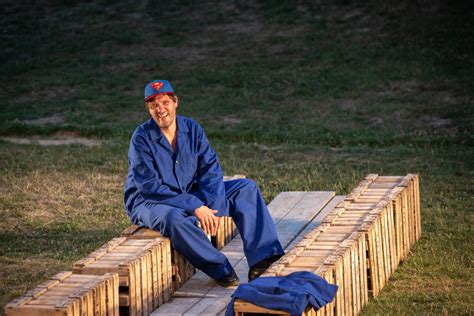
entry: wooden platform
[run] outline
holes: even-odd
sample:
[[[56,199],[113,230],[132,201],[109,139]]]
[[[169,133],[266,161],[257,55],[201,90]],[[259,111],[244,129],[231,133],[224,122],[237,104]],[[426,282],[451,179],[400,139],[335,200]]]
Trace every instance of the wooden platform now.
[[[270,203],[269,208],[281,242],[285,249],[294,245],[308,232],[317,227],[326,216],[345,197],[335,196],[334,192],[324,191],[320,192],[282,192]],[[219,315],[223,314],[232,294],[236,287],[225,288],[218,285],[200,270],[176,292],[172,296],[172,301],[163,305],[153,312],[152,315]],[[242,240],[238,235],[226,245],[222,250],[234,267],[242,283],[247,282],[248,265],[242,250]]]
[[[402,177],[368,175],[353,191],[326,216],[321,225],[312,230],[285,255],[265,272],[263,276],[283,276],[296,271],[312,271],[332,283],[338,284],[339,288],[335,299],[319,310],[308,308],[303,315],[358,315],[370,296],[377,296],[399,264],[407,255],[411,247],[419,238],[421,233],[420,207],[417,175],[409,175]],[[270,310],[237,300],[234,304],[236,315],[263,313],[268,314],[282,314],[281,311]]]

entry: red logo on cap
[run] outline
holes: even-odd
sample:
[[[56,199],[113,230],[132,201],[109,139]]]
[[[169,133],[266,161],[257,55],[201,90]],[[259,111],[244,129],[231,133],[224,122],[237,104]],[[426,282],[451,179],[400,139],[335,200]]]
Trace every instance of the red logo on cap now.
[[[151,87],[156,90],[160,90],[164,84],[162,83],[164,82],[155,82],[151,84]]]

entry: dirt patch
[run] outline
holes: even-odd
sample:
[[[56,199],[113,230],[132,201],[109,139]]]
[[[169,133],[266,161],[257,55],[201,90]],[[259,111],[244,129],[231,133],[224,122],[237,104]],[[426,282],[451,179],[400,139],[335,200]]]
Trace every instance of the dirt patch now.
[[[417,121],[420,126],[427,126],[435,128],[441,130],[445,132],[453,132],[453,129],[457,129],[456,128],[452,123],[450,119],[441,118],[437,116],[429,115],[424,115],[420,117],[419,117]]]
[[[380,117],[370,117],[369,119],[369,123],[373,126],[383,126],[385,122],[384,118]]]
[[[31,87],[29,92],[23,94],[18,97],[18,101],[25,102],[32,100],[37,100],[42,99],[40,100],[51,99],[60,99],[68,97],[78,92],[79,90],[78,88],[61,86],[51,86],[47,87],[43,87],[40,89],[35,87]]]
[[[226,125],[237,125],[241,123],[242,121],[243,120],[236,115],[231,114],[223,117],[222,120]]]
[[[337,106],[343,111],[352,112],[356,112],[360,109],[360,105],[358,101],[354,99],[344,99],[339,102],[338,102]]]
[[[26,138],[16,137],[2,137],[1,139],[5,141],[17,144],[27,144],[27,145],[31,144],[43,146],[73,145],[81,145],[89,147],[96,146],[100,146],[101,142],[97,140],[80,137],[42,137],[35,136]]]
[[[390,83],[388,86],[381,87],[375,91],[372,91],[366,94],[370,97],[381,98],[394,98],[411,94],[418,91],[419,93],[419,86],[418,82],[411,80],[413,81],[399,81]]]
[[[20,121],[26,124],[31,125],[42,126],[52,124],[63,124],[65,121],[64,117],[59,115],[51,115],[53,116],[39,118],[37,119]]]

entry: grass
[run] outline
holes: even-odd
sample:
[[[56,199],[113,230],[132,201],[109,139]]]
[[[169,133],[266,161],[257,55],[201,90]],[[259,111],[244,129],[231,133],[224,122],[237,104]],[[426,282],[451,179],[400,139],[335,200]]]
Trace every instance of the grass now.
[[[473,35],[472,6],[461,2],[448,5],[441,2],[401,2],[395,5],[353,1],[318,2],[264,1],[176,1],[171,4],[123,1],[67,2],[50,0],[40,4],[5,1],[2,22],[1,79],[2,114],[0,118],[0,135],[14,137],[73,135],[101,140],[101,147],[16,145],[0,140],[1,179],[0,187],[0,307],[60,270],[70,269],[71,264],[116,235],[129,223],[122,206],[122,190],[127,168],[128,140],[135,126],[148,117],[141,101],[144,83],[156,78],[169,78],[180,98],[179,113],[195,118],[204,126],[227,174],[242,173],[258,181],[267,202],[284,190],[333,190],[346,195],[367,172],[388,175],[421,174],[423,236],[379,296],[365,307],[362,314],[474,314],[472,248],[474,152],[473,145]],[[36,119],[55,117],[51,124],[32,124]]]

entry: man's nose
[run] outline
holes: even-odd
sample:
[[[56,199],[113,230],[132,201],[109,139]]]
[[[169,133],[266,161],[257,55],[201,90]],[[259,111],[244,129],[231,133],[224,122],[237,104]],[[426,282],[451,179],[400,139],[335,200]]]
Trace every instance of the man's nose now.
[[[163,104],[157,103],[156,105],[156,109],[160,112],[164,111],[165,107]]]

